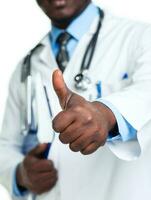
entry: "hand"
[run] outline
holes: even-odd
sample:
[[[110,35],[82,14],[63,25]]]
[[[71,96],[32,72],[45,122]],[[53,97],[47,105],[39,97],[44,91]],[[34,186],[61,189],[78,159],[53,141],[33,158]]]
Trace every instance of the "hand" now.
[[[18,166],[16,175],[17,177],[17,182],[18,186],[22,189],[26,189],[36,194],[41,194],[50,190],[51,190],[56,183],[57,181],[57,172],[53,165],[53,163],[51,160],[47,160],[42,158],[43,154],[47,147],[47,144],[40,144],[28,153],[23,162]]]
[[[53,83],[54,89],[59,99],[61,107],[62,107],[63,111],[56,116],[53,121],[53,127],[55,131],[60,133],[59,137],[62,143],[69,144],[70,149],[75,152],[81,151],[80,152],[85,155],[90,154],[96,151],[99,147],[104,145],[106,141],[109,131],[113,129],[116,123],[116,120],[111,110],[103,104],[99,102],[91,102],[87,101],[82,97],[72,92],[66,85],[63,78],[62,73],[57,69],[53,74]]]

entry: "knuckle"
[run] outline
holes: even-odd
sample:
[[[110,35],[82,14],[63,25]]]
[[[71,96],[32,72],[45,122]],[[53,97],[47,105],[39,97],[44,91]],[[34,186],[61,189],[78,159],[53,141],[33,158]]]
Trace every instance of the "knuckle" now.
[[[58,123],[56,119],[55,118],[52,122],[52,126],[54,130],[54,131],[59,132],[58,125]]]
[[[87,114],[86,119],[88,123],[92,122],[93,120],[93,118],[91,114],[89,114],[91,113]]]
[[[62,120],[63,116],[63,111],[61,111],[52,121],[52,125],[53,129],[57,132],[59,132],[59,122]]]
[[[81,154],[85,155],[89,155],[90,154],[88,150],[83,150],[82,149]]]
[[[86,156],[87,155],[89,155],[93,153],[95,151],[85,150],[87,151],[83,151],[82,154]]]
[[[85,110],[85,121],[88,123],[93,123],[93,117],[92,113],[88,110]]]
[[[75,107],[74,105],[73,112],[78,113],[80,113],[81,112],[83,108],[79,105],[76,105]]]
[[[71,143],[69,146],[72,151],[74,152],[78,152],[79,150],[79,148],[77,144]]]
[[[89,123],[93,122],[93,118],[92,113],[85,108],[79,105],[76,105],[73,109],[72,111],[74,112],[77,118],[77,121],[80,121],[81,118],[83,122],[84,121],[85,124],[89,124]]]
[[[68,140],[67,139],[64,135],[65,134],[60,134],[59,137],[60,141],[64,144],[68,144]]]
[[[91,126],[93,126],[94,122],[95,123],[93,114],[88,110],[86,108],[85,110],[84,114],[85,113],[84,117],[85,123]]]
[[[87,125],[93,124],[93,118],[92,114],[86,111],[84,117],[84,123]]]
[[[93,147],[89,148],[91,147],[88,147],[81,151],[82,154],[84,155],[88,155],[93,153],[98,149],[99,145],[96,143],[94,143]]]

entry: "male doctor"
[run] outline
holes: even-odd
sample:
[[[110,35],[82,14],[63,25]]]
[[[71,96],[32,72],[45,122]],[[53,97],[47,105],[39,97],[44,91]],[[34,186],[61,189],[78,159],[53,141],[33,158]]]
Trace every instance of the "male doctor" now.
[[[36,80],[36,74],[40,75],[42,82],[48,92],[47,99],[50,103],[52,114],[52,126],[56,133],[47,158],[43,156],[50,141],[42,142],[37,140],[36,132],[25,134],[22,130],[25,125],[27,108],[26,103],[25,82],[21,79],[26,58],[20,62],[14,73],[10,82],[9,94],[0,139],[0,182],[7,187],[13,198],[21,200],[31,198],[38,200],[132,200],[151,200],[151,102],[151,25],[140,23],[116,17],[104,10],[100,9],[89,0],[36,0],[39,5],[52,22],[52,29],[39,43],[40,47],[33,51],[30,62],[32,79]],[[95,45],[94,52],[87,70],[83,71],[84,55],[88,56],[87,49],[91,50]],[[33,106],[33,115],[37,116],[36,106]],[[83,77],[87,84],[80,86]],[[43,110],[43,104],[39,108]],[[48,134],[43,131],[43,135]],[[96,41],[94,45],[94,37]]]

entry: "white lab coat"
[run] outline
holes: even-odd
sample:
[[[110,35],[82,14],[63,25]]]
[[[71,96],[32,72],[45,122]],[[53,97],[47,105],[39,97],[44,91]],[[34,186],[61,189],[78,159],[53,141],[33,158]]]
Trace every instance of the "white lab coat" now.
[[[136,140],[126,142],[118,141],[107,143],[104,147],[100,148],[94,153],[88,156],[72,152],[67,145],[63,145],[59,140],[57,136],[54,142],[49,156],[54,162],[59,174],[59,179],[57,185],[48,193],[36,197],[36,200],[128,200],[143,200],[141,199],[150,200],[151,198],[151,117],[151,26],[146,24],[139,23],[116,17],[106,12],[105,17],[98,41],[95,54],[90,69],[90,75],[93,82],[89,92],[79,93],[89,100],[96,100],[96,82],[102,80],[102,87],[103,99],[112,103],[134,128],[138,130]],[[15,71],[10,82],[10,88],[9,93],[0,140],[0,182],[4,184],[12,194],[12,186],[14,170],[17,164],[23,160],[23,156],[21,152],[24,135],[21,133],[22,119],[25,114],[20,112],[25,108],[25,94],[20,79],[20,74],[22,65],[22,61]],[[52,72],[57,66],[55,59],[50,49],[48,34],[41,42],[45,46],[32,57],[32,71],[33,77],[39,71],[43,80],[47,87],[52,110],[55,117],[60,108],[58,100],[53,90],[51,79]],[[81,39],[64,73],[65,80],[69,88],[76,92],[74,85],[74,77],[79,71],[82,58],[88,42],[96,30],[97,18],[92,25],[89,32]],[[128,76],[127,80],[122,78],[126,72]],[[27,195],[24,198],[20,197],[13,199],[27,199]]]

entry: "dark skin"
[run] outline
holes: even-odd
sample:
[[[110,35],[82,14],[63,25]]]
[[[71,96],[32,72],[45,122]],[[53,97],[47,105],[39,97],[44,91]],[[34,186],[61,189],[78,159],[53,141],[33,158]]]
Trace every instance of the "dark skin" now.
[[[51,21],[53,25],[57,26],[58,28],[65,29],[70,24],[72,20],[78,16],[88,5],[91,1],[91,0],[54,0],[37,0],[37,2],[42,9]]]
[[[61,107],[62,107],[63,111],[56,116],[53,121],[53,127],[55,131],[60,133],[59,138],[63,144],[69,144],[70,149],[75,152],[80,152],[85,155],[91,154],[96,151],[99,147],[104,145],[108,136],[109,131],[110,131],[114,128],[116,124],[116,120],[114,115],[110,109],[103,104],[98,102],[89,102],[79,95],[71,91],[66,85],[63,78],[61,71],[57,70],[53,74],[53,83],[54,89],[59,99]]]
[[[30,191],[35,194],[41,194],[48,191],[55,186],[58,177],[57,176],[57,171],[54,166],[53,162],[51,160],[43,159],[43,154],[47,147],[47,144],[40,144],[28,153],[25,158],[23,162],[18,165],[16,176],[17,180],[18,186],[22,191],[26,190]]]
[[[111,110],[101,103],[97,102],[90,102],[86,100],[82,97],[76,94],[69,90],[64,81],[61,72],[57,70],[53,74],[53,83],[54,89],[59,99],[62,110],[55,118],[53,121],[53,127],[55,131],[60,133],[59,137],[62,143],[69,144],[71,150],[76,152],[80,151],[84,155],[90,154],[96,151],[99,147],[104,145],[108,136],[108,132],[114,128],[116,123],[116,120]],[[39,144],[38,146],[28,153],[25,157],[23,162],[18,165],[16,173],[16,176],[18,187],[23,190],[28,190],[36,194],[43,194],[43,193],[51,190],[55,185],[57,181],[57,172],[52,161],[43,158],[43,154],[47,147],[47,144]],[[76,17],[87,7],[91,0],[37,0],[37,2],[42,9],[45,13],[51,20],[52,24],[60,28],[65,29],[72,21]]]

